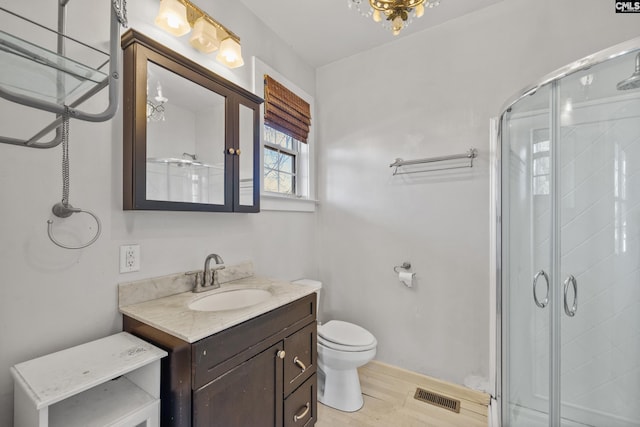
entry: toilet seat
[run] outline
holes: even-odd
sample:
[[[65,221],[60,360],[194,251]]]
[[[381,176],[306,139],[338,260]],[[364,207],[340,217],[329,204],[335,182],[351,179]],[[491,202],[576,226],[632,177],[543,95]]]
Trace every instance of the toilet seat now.
[[[367,330],[357,325],[348,322],[336,320],[332,320],[322,325],[318,326],[318,343],[326,347],[341,351],[353,352],[360,351],[366,351],[374,348],[378,345],[375,337]]]

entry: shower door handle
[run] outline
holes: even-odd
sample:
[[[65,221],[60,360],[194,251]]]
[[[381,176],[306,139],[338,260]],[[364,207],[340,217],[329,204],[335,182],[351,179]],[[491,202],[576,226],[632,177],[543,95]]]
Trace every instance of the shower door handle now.
[[[572,317],[574,316],[577,310],[578,297],[577,292],[577,281],[573,275],[569,275],[564,282],[564,310],[567,316]],[[574,293],[574,299],[571,308],[569,307],[568,302],[567,296],[570,282],[572,284]]]
[[[549,283],[549,279],[547,273],[543,270],[539,270],[535,275],[533,279],[533,295],[535,304],[541,308],[545,308],[549,301],[549,289],[550,291]],[[541,275],[545,279],[546,287],[546,291],[545,298],[541,301],[539,301],[537,295],[536,291],[537,281]]]

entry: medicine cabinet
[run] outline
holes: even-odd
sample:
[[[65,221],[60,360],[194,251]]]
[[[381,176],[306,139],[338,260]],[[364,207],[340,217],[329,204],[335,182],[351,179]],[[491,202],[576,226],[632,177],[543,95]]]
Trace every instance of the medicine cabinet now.
[[[123,209],[128,210],[157,210],[235,212],[259,212],[259,107],[263,100],[255,95],[137,31],[130,30],[122,36],[124,92],[123,126],[124,132],[124,150]]]

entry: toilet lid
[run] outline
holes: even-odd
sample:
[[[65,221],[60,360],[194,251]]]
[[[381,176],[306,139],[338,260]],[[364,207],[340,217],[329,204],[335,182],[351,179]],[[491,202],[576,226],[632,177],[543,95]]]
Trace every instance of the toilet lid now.
[[[323,347],[345,352],[362,352],[372,350],[377,347],[377,340],[368,345],[364,346],[343,345],[332,342],[324,339],[320,336],[318,336],[317,339],[319,347]]]
[[[336,320],[332,320],[318,327],[318,335],[326,341],[328,341],[345,346],[362,347],[369,346],[376,342],[375,337],[367,330],[357,325],[348,322]]]

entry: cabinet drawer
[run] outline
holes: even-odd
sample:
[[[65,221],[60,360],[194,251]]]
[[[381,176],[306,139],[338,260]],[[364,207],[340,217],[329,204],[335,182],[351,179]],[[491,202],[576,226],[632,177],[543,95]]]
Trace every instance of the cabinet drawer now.
[[[317,401],[316,397],[317,391],[317,379],[315,373],[284,401],[284,427],[309,427],[315,425],[317,418]]]
[[[286,396],[301,385],[307,379],[316,372],[317,342],[317,328],[316,321],[312,323],[284,339],[284,348],[286,355],[284,362],[284,391]]]
[[[193,344],[192,349],[193,382],[192,386],[194,390],[201,387],[221,375],[241,362],[248,359],[288,336],[294,331],[311,322],[315,321],[316,311],[316,298],[314,293],[240,324],[227,329]]]

